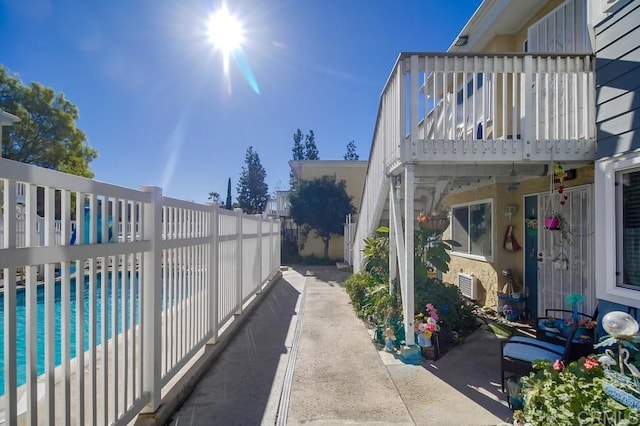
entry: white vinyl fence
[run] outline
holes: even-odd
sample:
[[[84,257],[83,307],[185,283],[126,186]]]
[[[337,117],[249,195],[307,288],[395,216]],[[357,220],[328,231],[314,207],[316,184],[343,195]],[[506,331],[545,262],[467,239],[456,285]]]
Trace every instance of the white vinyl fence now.
[[[278,273],[280,262],[280,222],[209,206],[163,197],[160,187],[145,187],[137,191],[0,158],[0,272],[2,327],[0,334],[0,424],[127,424],[140,412],[155,412],[172,379],[206,343],[215,343],[225,324]],[[21,186],[24,200],[15,196]]]

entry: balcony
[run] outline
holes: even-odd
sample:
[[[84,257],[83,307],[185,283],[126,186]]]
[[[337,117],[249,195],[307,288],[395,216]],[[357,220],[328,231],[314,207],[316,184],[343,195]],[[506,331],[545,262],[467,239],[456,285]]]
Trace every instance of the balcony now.
[[[401,54],[383,91],[374,140],[374,151],[382,150],[384,154],[385,174],[391,174],[404,162],[433,164],[468,163],[573,161],[593,161],[595,151],[595,94],[593,60],[590,55],[490,54]]]
[[[403,53],[399,57],[388,79],[381,96],[355,239],[356,244],[372,234],[385,217],[384,212],[389,206],[391,177],[398,175],[411,163],[416,186],[428,187],[429,194],[441,194],[452,184],[486,181],[488,177],[504,176],[515,167],[519,175],[539,176],[550,161],[559,161],[576,166],[594,161],[596,147],[594,58],[589,54],[513,54]],[[358,270],[360,261],[356,256],[353,269]],[[419,195],[412,188],[410,194]]]
[[[282,218],[290,216],[290,203],[288,198],[289,194],[289,191],[276,191],[276,198],[269,199],[265,211],[267,217]]]

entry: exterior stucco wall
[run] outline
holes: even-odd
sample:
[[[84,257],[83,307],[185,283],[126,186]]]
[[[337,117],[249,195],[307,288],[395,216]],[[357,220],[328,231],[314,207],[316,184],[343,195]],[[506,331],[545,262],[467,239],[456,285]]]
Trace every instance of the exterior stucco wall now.
[[[296,179],[310,180],[324,176],[335,176],[337,181],[344,180],[346,184],[346,192],[352,198],[352,202],[356,210],[360,206],[364,184],[367,166],[367,161],[322,160],[309,160],[307,161],[291,161],[290,166]],[[322,240],[316,237],[314,231],[311,231],[308,236],[300,253],[302,256],[315,255],[322,258],[324,254],[324,244]],[[329,244],[329,257],[332,259],[343,259],[344,255],[344,239],[342,235],[332,234]],[[353,218],[354,223],[357,219],[357,211]]]
[[[501,273],[503,269],[510,268],[515,272],[516,278],[521,285],[524,272],[524,254],[522,250],[514,252],[503,250],[503,238],[508,224],[514,225],[514,237],[522,246],[525,239],[523,226],[525,215],[523,209],[525,196],[549,192],[549,176],[541,176],[520,181],[519,190],[510,192],[506,190],[510,183],[494,183],[467,191],[451,194],[446,198],[446,204],[450,206],[482,200],[491,199],[493,204],[492,228],[493,254],[490,261],[471,259],[455,253],[451,253],[450,271],[443,275],[443,281],[455,283],[459,272],[471,274],[478,278],[479,284],[479,293],[478,302],[488,306],[497,306],[497,291],[502,291],[505,285],[505,280]],[[593,183],[594,175],[594,165],[588,165],[577,170],[575,179],[564,182],[567,188]],[[510,204],[516,205],[518,208],[510,222],[505,213],[505,207]],[[444,232],[444,239],[451,238],[451,228]]]
[[[481,51],[484,52],[523,52],[524,43],[528,36],[528,28],[547,14],[564,2],[564,0],[554,0],[552,1],[548,1],[543,8],[524,22],[520,30],[513,34],[498,34],[493,37]]]

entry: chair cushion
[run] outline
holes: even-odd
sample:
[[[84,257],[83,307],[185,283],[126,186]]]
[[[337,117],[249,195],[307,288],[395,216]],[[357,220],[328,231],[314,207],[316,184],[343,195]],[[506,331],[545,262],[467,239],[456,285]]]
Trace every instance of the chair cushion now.
[[[509,339],[510,342],[526,342],[534,344],[549,349],[562,353],[564,352],[565,348],[563,345],[559,345],[551,343],[546,341],[542,341],[534,338],[519,336],[514,336]]]
[[[534,339],[522,338],[523,339],[531,341],[533,343],[540,344],[537,346],[533,346],[519,342],[513,339],[520,339],[516,337],[511,339],[512,343],[505,344],[503,350],[503,356],[512,358],[528,362],[532,362],[536,360],[540,360],[544,359],[552,361],[561,358],[564,351],[562,347],[544,342],[540,342]],[[558,353],[548,350],[549,348],[558,352]]]

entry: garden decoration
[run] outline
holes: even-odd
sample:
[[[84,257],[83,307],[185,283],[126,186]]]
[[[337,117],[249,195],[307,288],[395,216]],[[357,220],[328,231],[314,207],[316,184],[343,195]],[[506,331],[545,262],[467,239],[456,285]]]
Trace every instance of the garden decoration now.
[[[605,393],[622,404],[631,408],[640,409],[640,371],[629,361],[630,351],[638,352],[638,347],[634,344],[640,343],[640,338],[638,334],[639,326],[637,321],[629,314],[618,311],[611,311],[602,318],[602,325],[607,333],[595,347],[617,347],[617,358],[612,349],[606,349],[605,354],[598,359],[603,367],[606,381],[604,388]],[[618,365],[619,372],[610,367]],[[629,373],[625,375],[625,366]]]
[[[571,308],[572,312],[572,318],[575,322],[579,320],[578,315],[578,304],[583,303],[584,301],[584,296],[579,293],[572,293],[567,295],[565,299],[565,304]]]
[[[421,347],[431,347],[432,343],[431,338],[435,332],[440,331],[437,322],[439,320],[438,311],[432,303],[427,303],[426,305],[427,315],[421,313],[416,316],[415,323],[415,330],[417,337],[417,344]]]
[[[552,205],[557,198],[556,191],[560,198],[560,210],[565,205],[568,198],[568,196],[564,194],[564,179],[567,175],[562,164],[558,163],[553,163],[553,173],[550,173],[549,194],[546,210],[547,213],[544,219],[544,227],[548,230],[561,230],[563,238],[566,238],[568,232],[566,219],[564,219],[560,212],[552,207]],[[555,182],[558,181],[559,183],[557,190],[555,188]]]
[[[389,327],[385,329],[385,350],[389,352],[393,352],[396,338],[393,329]]]
[[[519,251],[522,248],[513,235],[513,231],[514,225],[508,225],[505,232],[503,246],[506,251],[511,252]]]

